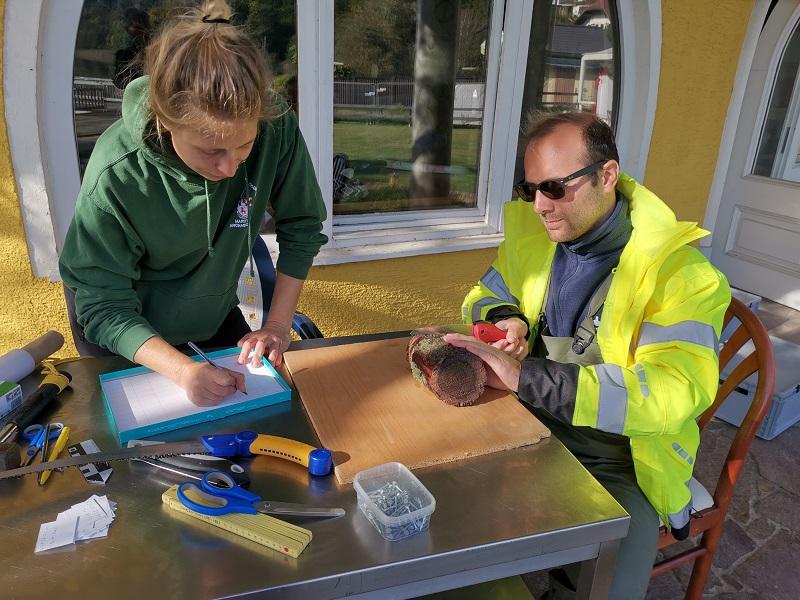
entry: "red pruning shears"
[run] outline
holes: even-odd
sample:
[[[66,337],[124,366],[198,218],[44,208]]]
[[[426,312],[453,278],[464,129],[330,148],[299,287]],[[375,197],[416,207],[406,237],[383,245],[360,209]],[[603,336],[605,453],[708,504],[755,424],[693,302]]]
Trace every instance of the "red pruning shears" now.
[[[506,331],[505,331],[490,323],[481,321],[470,325],[448,325],[436,328],[416,330],[411,331],[409,335],[424,337],[440,337],[448,333],[459,333],[472,336],[477,339],[489,343],[495,342],[501,340],[506,339]]]
[[[507,332],[488,322],[477,322],[472,325],[472,336],[484,342],[490,343],[506,339]]]

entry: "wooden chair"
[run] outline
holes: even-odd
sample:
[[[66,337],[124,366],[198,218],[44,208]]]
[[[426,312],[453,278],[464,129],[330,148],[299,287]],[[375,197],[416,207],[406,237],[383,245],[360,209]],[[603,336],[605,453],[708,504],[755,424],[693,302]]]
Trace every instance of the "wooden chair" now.
[[[723,346],[720,353],[720,371],[745,344],[752,339],[754,350],[742,360],[720,386],[713,404],[699,418],[698,424],[702,433],[716,411],[732,391],[753,373],[757,373],[757,383],[750,407],[735,436],[723,466],[712,498],[706,494],[710,501],[708,506],[699,506],[694,501],[696,512],[692,512],[689,538],[702,534],[698,544],[678,554],[655,565],[651,576],[659,575],[688,562],[695,561],[685,598],[695,600],[701,598],[721,534],[725,519],[740,471],[753,439],[770,406],[775,384],[775,357],[768,334],[763,324],[747,306],[734,297],[725,315],[725,326],[735,317],[741,323]],[[676,542],[672,535],[662,528],[659,540],[659,550]],[[690,487],[703,489],[693,478]]]

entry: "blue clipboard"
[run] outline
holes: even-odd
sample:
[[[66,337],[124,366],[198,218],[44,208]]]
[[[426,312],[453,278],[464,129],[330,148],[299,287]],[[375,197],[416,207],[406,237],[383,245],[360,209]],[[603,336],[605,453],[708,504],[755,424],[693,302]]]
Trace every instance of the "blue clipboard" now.
[[[208,353],[217,365],[242,371],[246,376],[248,395],[236,393],[224,399],[219,405],[210,407],[199,407],[192,404],[182,389],[165,377],[145,367],[137,367],[99,375],[104,402],[113,428],[120,442],[124,443],[131,439],[144,438],[196,424],[220,419],[228,416],[291,400],[291,389],[266,359],[262,359],[262,366],[254,369],[248,365],[236,365],[236,359],[240,352],[239,347]],[[194,355],[193,360],[204,361],[202,357]]]

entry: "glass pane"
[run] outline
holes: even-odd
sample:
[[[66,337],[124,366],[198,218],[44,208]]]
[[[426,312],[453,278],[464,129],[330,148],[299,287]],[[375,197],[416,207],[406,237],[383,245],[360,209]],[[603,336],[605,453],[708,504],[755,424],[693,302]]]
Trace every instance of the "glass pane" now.
[[[615,75],[618,71],[619,51],[615,4],[613,0],[549,0],[535,2],[531,28],[522,112],[522,129],[530,112],[536,110],[560,112],[569,111],[584,111],[593,113],[614,127],[616,116],[618,82]],[[523,176],[522,158],[525,148],[518,146],[516,180]]]
[[[798,25],[789,40],[776,75],[753,169],[753,174],[800,183],[800,129],[797,122],[800,117],[800,78],[798,74],[800,67],[800,25]]]
[[[84,0],[77,35],[74,61],[73,98],[74,121],[81,177],[98,136],[121,116],[121,103],[124,86],[142,73],[139,57],[150,36],[168,16],[184,12],[188,2],[184,0]],[[269,57],[275,76],[272,86],[283,94],[292,105],[296,105],[296,17],[295,0],[272,0],[263,3],[246,0],[229,0],[234,13],[234,23],[240,24],[259,41]]]
[[[486,79],[486,52],[489,38],[490,0],[343,0],[336,3],[334,26],[334,211],[335,215],[427,209],[475,207],[477,200],[477,182]]]

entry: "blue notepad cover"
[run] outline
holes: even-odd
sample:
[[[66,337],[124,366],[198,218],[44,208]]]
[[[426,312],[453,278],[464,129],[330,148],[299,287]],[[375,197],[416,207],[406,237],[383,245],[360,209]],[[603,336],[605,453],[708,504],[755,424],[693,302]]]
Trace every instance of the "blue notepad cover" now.
[[[143,426],[120,430],[118,426],[119,415],[115,414],[103,383],[115,380],[154,372],[150,369],[142,366],[103,374],[99,376],[103,398],[112,426],[119,440],[123,444],[132,439],[144,438],[204,422],[208,422],[236,414],[287,401],[291,399],[291,390],[287,383],[283,380],[267,359],[262,357],[263,364],[272,375],[275,381],[279,384],[280,390],[270,394],[247,399],[228,406],[216,407],[210,407],[200,412]],[[207,353],[211,359],[226,357],[240,352],[240,348],[236,347]],[[202,362],[203,357],[193,356],[193,360]],[[118,410],[126,408],[130,411],[130,406],[116,408]]]

